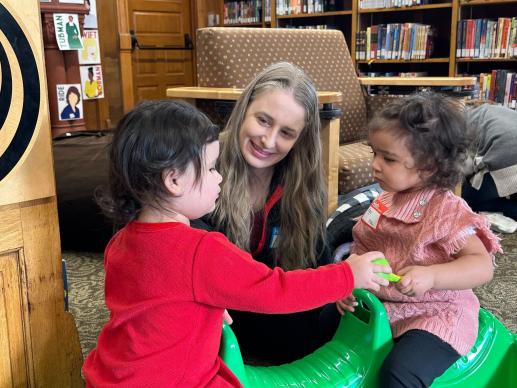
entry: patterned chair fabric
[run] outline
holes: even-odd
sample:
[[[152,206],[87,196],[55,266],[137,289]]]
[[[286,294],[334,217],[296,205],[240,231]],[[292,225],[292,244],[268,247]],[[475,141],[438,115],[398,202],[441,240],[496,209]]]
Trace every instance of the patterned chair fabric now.
[[[197,33],[197,77],[199,86],[216,87],[231,87],[244,88],[258,72],[270,64],[281,61],[288,61],[303,69],[313,81],[318,90],[339,91],[343,93],[343,101],[335,105],[342,109],[343,114],[340,120],[340,152],[339,193],[345,193],[374,182],[370,172],[371,162],[370,148],[363,143],[365,138],[365,125],[367,121],[367,108],[364,92],[359,82],[344,38],[339,30],[321,30],[241,28],[216,27],[200,29]],[[210,109],[203,104],[202,108]]]

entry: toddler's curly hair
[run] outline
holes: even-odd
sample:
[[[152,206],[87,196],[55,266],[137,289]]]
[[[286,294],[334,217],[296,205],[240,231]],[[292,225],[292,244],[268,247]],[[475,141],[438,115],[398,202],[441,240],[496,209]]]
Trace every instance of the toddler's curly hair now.
[[[388,105],[375,115],[368,125],[368,136],[379,130],[390,130],[400,135],[401,141],[405,141],[419,171],[432,173],[427,180],[427,186],[452,190],[463,178],[463,169],[472,135],[468,133],[462,105],[459,101],[435,92],[426,91],[413,94],[396,100]]]

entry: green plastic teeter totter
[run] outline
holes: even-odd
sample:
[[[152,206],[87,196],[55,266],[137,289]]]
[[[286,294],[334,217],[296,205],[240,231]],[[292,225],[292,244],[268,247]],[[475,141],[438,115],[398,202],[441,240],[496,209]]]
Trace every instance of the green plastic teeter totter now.
[[[230,327],[224,324],[221,342],[220,354],[223,360],[246,388],[300,387],[327,387],[331,388],[344,387],[380,387],[377,376],[380,366],[393,345],[388,319],[382,303],[372,294],[364,290],[355,290],[354,294],[358,302],[354,313],[345,313],[333,339],[313,353],[292,363],[278,366],[264,367],[244,365],[237,340]],[[491,313],[481,309],[479,317],[479,332],[477,340],[470,353],[459,360],[432,384],[432,388],[517,387],[517,335],[508,331]]]

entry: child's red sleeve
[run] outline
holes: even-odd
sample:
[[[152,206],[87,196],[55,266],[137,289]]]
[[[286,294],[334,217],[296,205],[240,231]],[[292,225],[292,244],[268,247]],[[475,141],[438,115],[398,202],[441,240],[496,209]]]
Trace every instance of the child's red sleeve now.
[[[195,299],[199,302],[218,307],[257,312],[262,313],[287,313],[308,310],[343,298],[351,294],[354,286],[353,274],[349,265],[345,262],[319,267],[317,269],[284,271],[280,268],[271,269],[265,265],[256,261],[247,253],[241,250],[232,244],[220,233],[208,233],[201,241],[197,249],[193,263],[193,291]]]

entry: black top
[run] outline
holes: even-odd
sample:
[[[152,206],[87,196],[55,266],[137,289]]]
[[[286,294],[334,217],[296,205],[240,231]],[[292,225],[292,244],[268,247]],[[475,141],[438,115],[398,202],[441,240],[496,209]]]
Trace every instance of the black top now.
[[[238,340],[244,358],[256,362],[277,364],[289,362],[299,359],[312,352],[322,345],[333,333],[322,333],[320,327],[320,313],[322,308],[299,313],[270,315],[236,311],[230,311],[233,321],[232,328]],[[267,200],[261,215],[262,225],[254,225],[254,229],[259,231],[259,235],[255,236],[257,248],[251,253],[254,259],[267,265],[271,268],[278,266],[273,253],[276,238],[279,233],[280,213],[280,207],[282,195],[282,188],[274,177]],[[330,250],[320,242],[321,253],[317,260],[317,265],[329,264],[332,260]],[[211,228],[209,218],[205,218],[201,221],[197,220],[191,224],[195,227]]]

